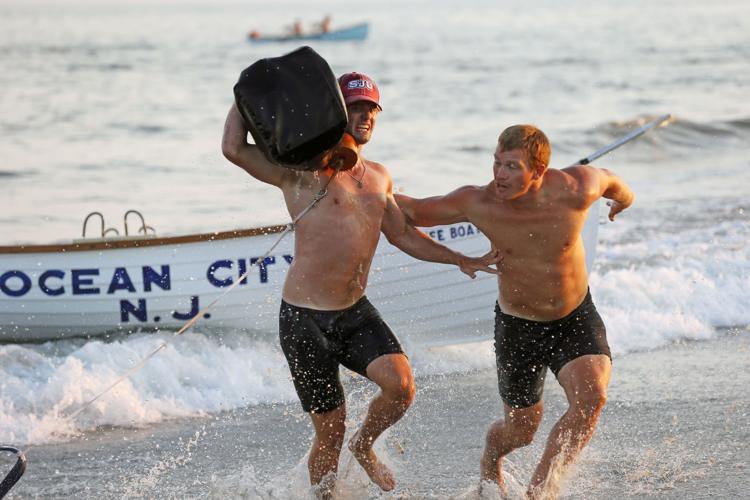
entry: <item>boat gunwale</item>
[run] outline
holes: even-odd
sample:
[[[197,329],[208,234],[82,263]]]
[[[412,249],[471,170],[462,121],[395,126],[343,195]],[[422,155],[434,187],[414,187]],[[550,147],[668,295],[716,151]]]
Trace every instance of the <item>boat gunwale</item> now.
[[[267,235],[280,233],[286,229],[289,225],[273,225],[247,229],[239,229],[226,231],[152,238],[154,237],[123,240],[100,240],[89,242],[84,241],[73,243],[51,244],[27,244],[0,246],[0,254],[22,254],[41,253],[74,252],[122,249],[151,247],[180,244],[217,241],[223,240]]]

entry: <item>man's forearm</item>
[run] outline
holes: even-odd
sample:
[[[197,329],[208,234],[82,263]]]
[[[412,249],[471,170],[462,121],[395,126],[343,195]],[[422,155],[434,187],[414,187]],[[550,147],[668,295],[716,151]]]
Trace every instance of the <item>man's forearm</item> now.
[[[222,141],[222,152],[229,161],[240,167],[258,180],[280,187],[289,169],[280,168],[269,161],[255,144],[248,144],[247,139],[248,132],[237,107],[233,104],[226,118]]]
[[[634,199],[634,194],[626,184],[620,178],[615,175],[610,173],[611,177],[610,184],[607,190],[602,195],[604,198],[612,200],[621,204],[625,207],[627,207],[631,205]]]
[[[394,198],[407,219],[412,225],[420,227],[428,227],[466,221],[466,218],[464,214],[450,207],[443,197],[434,197],[421,199],[417,199],[401,194],[394,194]]]
[[[234,103],[228,113],[225,123],[224,131],[222,139],[222,152],[228,159],[232,160],[238,156],[242,148],[247,146],[247,132],[238,109]]]
[[[626,207],[629,207],[632,203],[634,199],[634,195],[632,191],[624,185],[620,185],[617,189],[611,189],[604,193],[603,197],[617,202],[621,204]]]
[[[426,234],[409,225],[407,225],[398,237],[392,237],[388,238],[390,243],[409,255],[417,259],[432,262],[459,265],[461,258],[460,254],[434,241]]]

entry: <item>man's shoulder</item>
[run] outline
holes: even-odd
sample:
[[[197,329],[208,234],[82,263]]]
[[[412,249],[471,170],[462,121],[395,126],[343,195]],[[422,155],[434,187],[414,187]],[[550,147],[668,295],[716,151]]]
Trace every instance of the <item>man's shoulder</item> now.
[[[465,185],[458,188],[456,190],[468,195],[485,195],[488,191],[488,185]]]
[[[445,203],[465,213],[474,213],[476,208],[492,201],[492,198],[487,186],[471,185],[465,185],[455,189],[440,198],[442,203]]]
[[[382,164],[378,162],[362,158],[362,161],[366,169],[363,175],[366,179],[370,179],[371,182],[377,179],[377,184],[383,186],[385,190],[391,189],[392,181],[392,177],[388,169]]]
[[[464,185],[454,190],[450,195],[456,198],[469,202],[481,202],[488,199],[489,190],[487,185]]]
[[[578,164],[561,169],[550,169],[551,171],[558,172],[562,177],[566,178],[570,182],[575,182],[580,184],[597,179],[597,169],[589,165]]]
[[[367,169],[372,170],[380,174],[391,176],[389,170],[382,164],[378,162],[361,157],[362,161],[367,168]]]
[[[595,168],[587,165],[575,165],[561,169],[548,169],[545,175],[546,179],[550,185],[570,191],[570,190],[577,191],[593,183],[598,183],[598,176]]]
[[[597,169],[587,165],[575,165],[562,169],[550,169],[549,174],[550,185],[554,187],[557,193],[561,196],[569,200],[576,205],[580,203],[586,206],[590,203],[590,199],[597,191],[599,180]]]

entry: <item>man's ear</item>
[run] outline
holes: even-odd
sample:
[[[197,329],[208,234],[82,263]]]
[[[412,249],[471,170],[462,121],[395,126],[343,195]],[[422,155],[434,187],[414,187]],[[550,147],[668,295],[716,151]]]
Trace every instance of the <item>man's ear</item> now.
[[[533,174],[532,179],[535,180],[541,178],[547,166],[543,163],[537,160],[533,160]]]

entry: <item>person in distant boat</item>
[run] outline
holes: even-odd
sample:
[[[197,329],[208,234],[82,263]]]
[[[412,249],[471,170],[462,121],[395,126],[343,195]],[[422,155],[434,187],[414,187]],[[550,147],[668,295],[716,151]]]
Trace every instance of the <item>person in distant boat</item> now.
[[[604,324],[595,307],[589,291],[582,231],[589,207],[601,196],[610,200],[609,220],[632,204],[634,195],[624,181],[608,170],[580,165],[561,170],[548,168],[550,145],[543,132],[532,125],[515,125],[501,132],[494,155],[493,180],[486,185],[461,187],[443,196],[419,199],[397,194],[396,201],[413,224],[424,226],[470,221],[485,234],[503,258],[498,267],[499,296],[495,308],[495,346],[499,391],[504,403],[504,418],[492,424],[488,431],[481,461],[481,480],[495,482],[504,491],[501,462],[508,453],[531,442],[540,424],[543,410],[542,394],[547,366],[551,369],[567,396],[569,408],[553,428],[528,488],[529,498],[555,495],[555,475],[573,461],[591,437],[606,400],[611,368],[611,357]]]
[[[331,29],[331,17],[330,15],[326,15],[318,25],[318,28],[321,33],[329,33]]]
[[[296,19],[289,29],[291,35],[296,36],[302,36],[303,34],[303,29],[301,21],[298,19]]]
[[[345,397],[339,378],[339,365],[343,365],[375,382],[382,389],[371,402],[364,423],[348,443],[350,450],[374,483],[384,490],[392,490],[396,484],[393,475],[373,451],[373,444],[382,433],[401,418],[414,399],[415,387],[409,362],[396,337],[364,294],[372,260],[381,232],[398,248],[419,259],[456,265],[471,278],[479,270],[496,274],[496,251],[479,258],[466,257],[438,244],[407,223],[392,194],[392,179],[384,166],[361,156],[362,147],[370,141],[381,108],[378,88],[369,76],[359,73],[347,73],[338,80],[347,107],[348,119],[346,131],[354,137],[359,156],[356,166],[343,172],[328,168],[314,172],[304,172],[280,167],[268,161],[257,146],[247,143],[247,131],[236,105],[232,106],[226,119],[222,147],[225,156],[257,179],[280,188],[292,219],[308,206],[326,184],[328,194],[296,224],[294,257],[283,288],[279,322],[280,339],[303,410],[310,414],[315,432],[308,463],[311,482],[319,486],[321,496],[329,497],[332,491],[345,432]]]

